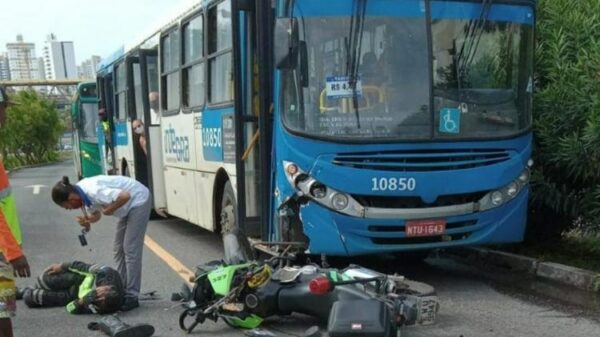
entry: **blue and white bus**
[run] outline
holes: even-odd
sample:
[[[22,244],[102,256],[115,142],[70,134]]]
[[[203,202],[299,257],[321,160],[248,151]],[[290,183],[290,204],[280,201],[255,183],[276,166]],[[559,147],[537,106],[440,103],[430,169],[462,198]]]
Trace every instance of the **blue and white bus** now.
[[[224,235],[226,256],[244,255],[247,237],[266,246],[289,241],[309,253],[331,255],[358,255],[481,244],[522,241],[526,220],[531,146],[535,1],[521,0],[352,0],[300,0],[254,1],[217,0],[197,2],[143,42],[122,50],[122,56],[105,67],[112,69],[114,118],[121,144],[134,144],[115,153],[134,153],[116,160],[122,173],[140,172],[154,191],[155,208]],[[132,118],[144,119],[149,139],[147,165],[140,167],[130,126]],[[154,87],[161,103],[156,110],[150,106]]]

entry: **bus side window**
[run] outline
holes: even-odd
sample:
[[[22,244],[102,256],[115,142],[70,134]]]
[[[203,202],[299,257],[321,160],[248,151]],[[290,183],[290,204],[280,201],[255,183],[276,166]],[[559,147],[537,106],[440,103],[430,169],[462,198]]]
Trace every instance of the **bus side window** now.
[[[232,45],[231,14],[231,0],[226,0],[209,9],[208,16],[208,49],[209,59],[208,64],[209,68],[208,72],[209,76],[209,101],[212,103],[219,103],[228,102],[233,100],[233,68]]]
[[[183,47],[183,70],[182,68],[183,84],[183,106],[187,108],[194,107],[198,107],[204,105],[205,99],[205,69],[203,56],[204,52],[203,46],[204,42],[203,33],[203,15],[201,14],[183,24],[183,35],[182,39]]]
[[[179,70],[180,57],[179,44],[179,31],[177,27],[170,32],[161,39],[162,66],[161,70],[162,72],[161,76],[162,86],[166,90],[162,90],[162,111],[170,114],[173,113],[177,113],[180,106],[180,83],[179,79],[180,75]]]
[[[126,72],[126,66],[124,62],[116,66],[116,83],[115,98],[116,104],[115,104],[117,120],[123,120],[127,118],[127,95]]]

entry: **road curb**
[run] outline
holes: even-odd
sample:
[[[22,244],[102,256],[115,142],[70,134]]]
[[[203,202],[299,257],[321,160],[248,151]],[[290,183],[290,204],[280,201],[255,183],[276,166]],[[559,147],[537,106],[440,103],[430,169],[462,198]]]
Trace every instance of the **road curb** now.
[[[476,264],[479,267],[487,268],[492,267],[510,272],[530,274],[533,277],[542,280],[556,283],[581,290],[600,294],[600,273],[595,272],[557,263],[541,261],[533,258],[516,254],[484,248],[473,247],[450,250],[446,251],[449,255],[464,259],[468,262]]]
[[[16,167],[9,170],[6,170],[6,173],[9,175],[24,169],[34,168],[46,166],[59,163],[70,161],[72,159],[67,159],[63,160],[59,160],[45,163],[42,163],[30,165]]]

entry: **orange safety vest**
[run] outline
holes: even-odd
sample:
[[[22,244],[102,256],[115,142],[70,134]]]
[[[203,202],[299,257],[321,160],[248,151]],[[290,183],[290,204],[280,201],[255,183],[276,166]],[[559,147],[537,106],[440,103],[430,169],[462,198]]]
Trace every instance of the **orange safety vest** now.
[[[0,250],[6,259],[6,260],[11,261],[23,255],[20,245],[22,241],[15,201],[13,195],[12,195],[7,173],[6,172],[2,161],[0,159]]]

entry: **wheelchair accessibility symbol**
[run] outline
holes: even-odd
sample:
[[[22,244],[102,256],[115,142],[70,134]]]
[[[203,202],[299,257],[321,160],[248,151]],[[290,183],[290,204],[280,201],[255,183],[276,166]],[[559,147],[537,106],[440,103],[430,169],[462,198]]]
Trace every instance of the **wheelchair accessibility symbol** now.
[[[460,131],[460,115],[461,117],[460,109],[449,108],[445,108],[440,111],[439,126],[439,132],[443,133],[447,133],[458,134]]]

